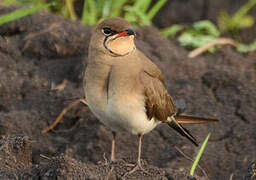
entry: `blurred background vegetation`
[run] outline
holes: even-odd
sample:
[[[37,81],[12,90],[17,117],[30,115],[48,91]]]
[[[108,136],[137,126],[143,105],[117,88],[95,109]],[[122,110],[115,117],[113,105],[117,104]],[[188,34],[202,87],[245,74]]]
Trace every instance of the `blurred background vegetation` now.
[[[1,0],[1,4],[7,6],[17,4],[23,4],[29,5],[33,7],[41,6],[49,3],[53,4],[49,7],[47,7],[47,10],[73,20],[77,20],[80,19],[83,24],[95,25],[102,19],[109,17],[123,17],[134,25],[136,26],[141,25],[151,25],[152,19],[160,9],[168,0],[159,0],[152,4],[152,0],[84,0],[24,0]]]
[[[21,7],[26,7],[6,15],[0,16],[0,25],[12,21],[16,19],[36,12],[45,9],[50,12],[63,16],[72,20],[81,21],[82,24],[95,25],[101,20],[108,17],[123,17],[135,27],[146,25],[152,25],[152,20],[165,4],[166,4],[167,0],[160,0],[156,1],[148,0],[0,0],[0,4],[5,6],[16,5],[21,5]],[[237,50],[240,52],[256,51],[256,39],[249,44],[244,44],[239,34],[240,29],[248,28],[254,25],[255,18],[249,15],[250,10],[256,5],[256,0],[246,0],[243,5],[232,14],[230,14],[225,10],[219,13],[216,24],[209,20],[198,21],[190,24],[175,24],[160,30],[164,37],[176,39],[181,45],[190,49],[194,49],[202,46],[224,36],[226,33],[230,34],[237,44]],[[208,49],[208,51],[213,52],[218,48],[218,45]]]

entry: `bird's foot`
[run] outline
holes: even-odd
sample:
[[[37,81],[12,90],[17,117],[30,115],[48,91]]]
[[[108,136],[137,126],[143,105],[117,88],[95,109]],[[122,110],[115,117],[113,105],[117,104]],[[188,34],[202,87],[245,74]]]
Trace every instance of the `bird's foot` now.
[[[139,171],[139,170],[148,175],[151,175],[151,173],[150,173],[142,167],[141,163],[139,162],[135,164],[126,163],[126,167],[127,166],[133,167],[131,170],[123,175],[122,178],[124,178],[128,175],[130,175],[137,171]]]
[[[127,162],[122,159],[111,158],[109,161],[108,157],[107,159],[104,152],[103,156],[104,162],[101,161],[100,163],[102,163],[107,166],[112,166],[110,167],[118,165],[120,162],[126,163]]]
[[[112,158],[109,160],[105,157],[105,153],[103,156],[104,160],[104,162],[103,162],[105,166],[106,166],[110,169],[109,170],[106,177],[104,178],[106,179],[110,179],[111,176],[115,168],[121,164],[119,163],[121,163],[125,164],[126,162],[125,160],[121,159]]]
[[[121,162],[126,163],[126,161],[122,159],[111,159],[110,163],[113,165],[116,165],[120,163]]]

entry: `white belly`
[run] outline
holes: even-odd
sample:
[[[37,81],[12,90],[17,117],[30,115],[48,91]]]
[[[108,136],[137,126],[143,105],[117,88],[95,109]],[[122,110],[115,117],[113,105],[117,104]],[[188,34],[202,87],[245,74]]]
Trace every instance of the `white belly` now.
[[[105,107],[98,107],[94,105],[90,106],[95,108],[91,109],[95,115],[99,118],[99,120],[107,126],[114,131],[126,131],[136,135],[141,134],[145,134],[149,132],[157,126],[160,122],[154,118],[150,119],[149,121],[145,112],[144,103],[144,101],[139,97],[131,99],[130,98],[125,101],[119,99],[111,98],[107,102]]]
[[[153,129],[155,128],[158,123],[158,121],[153,118],[149,121],[144,110],[142,107],[137,107],[137,108],[131,105],[127,104],[122,107],[117,107],[114,105],[110,103],[108,107],[108,110],[109,118],[107,118],[105,123],[113,126],[113,129],[118,130],[124,130],[129,132],[133,134],[145,134],[149,132]]]

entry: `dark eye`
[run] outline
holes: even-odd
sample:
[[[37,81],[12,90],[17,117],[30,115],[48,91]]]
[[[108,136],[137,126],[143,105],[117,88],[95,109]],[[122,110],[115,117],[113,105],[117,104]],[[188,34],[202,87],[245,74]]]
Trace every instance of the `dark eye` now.
[[[109,28],[103,28],[102,31],[104,35],[108,36],[112,34],[114,32]]]

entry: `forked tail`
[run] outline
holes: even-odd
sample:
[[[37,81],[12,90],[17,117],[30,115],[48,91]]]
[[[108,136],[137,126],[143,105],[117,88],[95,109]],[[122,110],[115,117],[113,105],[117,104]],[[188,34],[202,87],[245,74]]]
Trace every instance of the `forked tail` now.
[[[216,119],[203,118],[199,117],[183,115],[180,115],[176,117],[170,117],[169,122],[168,120],[168,125],[175,130],[180,134],[190,140],[194,145],[198,146],[198,144],[196,140],[190,132],[180,124],[199,124],[215,122],[219,121]]]

